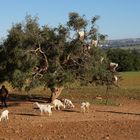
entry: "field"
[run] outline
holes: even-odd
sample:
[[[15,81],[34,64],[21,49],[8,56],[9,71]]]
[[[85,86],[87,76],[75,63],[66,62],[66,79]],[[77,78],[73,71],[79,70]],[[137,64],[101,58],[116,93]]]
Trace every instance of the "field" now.
[[[106,95],[106,87],[93,87],[91,84],[87,87],[81,87],[77,84],[72,85],[63,90],[62,94],[59,99],[68,98],[72,100],[76,108],[70,109],[63,109],[60,111],[53,110],[53,114],[49,118],[48,114],[40,115],[38,108],[32,103],[36,101],[45,103],[50,95],[50,91],[46,89],[46,90],[40,87],[31,91],[32,98],[29,101],[27,94],[23,91],[19,92],[9,87],[10,91],[9,99],[8,104],[9,116],[9,120],[7,121],[0,122],[0,140],[64,140],[115,140],[140,140],[140,78],[140,72],[127,72],[125,73],[121,73],[122,79],[120,82],[120,88],[112,87]],[[80,113],[80,103],[83,101],[89,101],[91,104],[90,111],[87,113]],[[96,99],[99,95],[102,99]],[[1,111],[5,109],[6,108],[1,108]]]
[[[134,50],[134,49],[138,51],[140,51],[140,45],[135,45],[137,46],[133,46],[123,47],[119,47],[120,49],[129,50]]]

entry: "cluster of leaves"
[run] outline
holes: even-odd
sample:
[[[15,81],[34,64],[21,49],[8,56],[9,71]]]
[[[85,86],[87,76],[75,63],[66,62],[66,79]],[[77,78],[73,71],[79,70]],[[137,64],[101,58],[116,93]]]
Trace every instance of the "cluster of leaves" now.
[[[107,51],[107,55],[109,59],[113,62],[114,62],[118,63],[119,67],[118,66],[118,71],[139,71],[140,69],[140,52],[134,49],[135,50],[131,50],[117,49],[108,49]]]
[[[38,22],[38,18],[27,15],[24,22],[15,24],[11,28],[7,37],[3,42],[0,48],[0,82],[5,80],[10,82],[14,87],[22,88],[26,85],[32,87],[39,85],[43,85],[52,88],[62,86],[70,82],[74,82],[76,79],[82,83],[87,84],[95,78],[92,77],[96,77],[96,81],[102,81],[101,84],[106,83],[106,78],[110,73],[107,69],[107,60],[105,54],[102,49],[93,45],[90,50],[83,51],[83,46],[93,39],[97,39],[98,37],[99,42],[104,41],[105,37],[104,35],[98,33],[96,25],[96,21],[99,17],[97,16],[93,17],[90,23],[90,27],[88,26],[88,22],[83,15],[82,17],[77,13],[69,13],[69,20],[66,25],[60,25],[54,28],[50,27],[47,25],[40,27]],[[72,37],[73,34],[77,35],[77,31],[84,30],[86,37],[81,41],[76,35],[73,39]],[[101,56],[105,58],[103,63],[101,65]]]

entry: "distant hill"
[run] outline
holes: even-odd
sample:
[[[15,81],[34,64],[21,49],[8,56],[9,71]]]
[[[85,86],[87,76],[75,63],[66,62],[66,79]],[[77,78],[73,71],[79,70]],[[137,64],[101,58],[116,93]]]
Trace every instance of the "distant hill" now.
[[[123,39],[111,40],[106,41],[103,45],[103,47],[107,48],[105,47],[109,48],[107,47],[111,48],[109,47],[114,48],[122,47],[120,48],[125,47],[127,47],[132,48],[130,47],[140,46],[140,38],[131,38],[127,39]]]

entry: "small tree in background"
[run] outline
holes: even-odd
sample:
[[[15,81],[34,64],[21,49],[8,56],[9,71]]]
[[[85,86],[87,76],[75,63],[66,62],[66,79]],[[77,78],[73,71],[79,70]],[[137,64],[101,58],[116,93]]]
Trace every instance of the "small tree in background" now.
[[[100,43],[105,40],[105,36],[98,33],[96,26],[96,22],[99,17],[98,16],[92,17],[90,24],[85,18],[85,16],[81,16],[77,13],[69,13],[69,19],[66,25],[59,25],[58,27],[52,28],[47,25],[40,27],[38,23],[38,18],[27,15],[24,23],[18,23],[12,26],[12,27],[9,31],[7,38],[4,42],[3,46],[4,50],[0,50],[0,53],[4,52],[6,56],[1,63],[5,66],[1,72],[1,73],[6,69],[6,78],[2,79],[9,81],[13,87],[23,88],[26,84],[30,88],[39,85],[47,86],[51,91],[51,101],[58,97],[61,93],[66,84],[69,84],[73,82],[78,81],[82,84],[86,85],[89,83],[96,82],[96,84],[109,85],[113,83],[113,77],[112,73],[108,69],[108,64],[105,53],[103,51],[99,46],[96,47],[95,45],[91,44],[91,40],[96,39]],[[84,31],[84,36],[81,41],[78,35],[77,36],[78,31]],[[101,58],[104,58],[104,61],[101,61]]]
[[[119,63],[118,64],[119,66],[118,71],[122,72],[123,71],[139,71],[140,69],[140,53],[139,51],[134,49],[135,50],[129,50],[128,48],[128,50],[117,48],[119,49],[108,49],[107,48],[106,53],[109,59],[113,62]]]

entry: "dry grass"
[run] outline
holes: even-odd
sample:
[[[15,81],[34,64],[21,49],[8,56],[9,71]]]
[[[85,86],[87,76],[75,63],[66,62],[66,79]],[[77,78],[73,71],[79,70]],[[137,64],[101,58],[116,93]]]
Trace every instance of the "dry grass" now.
[[[135,99],[140,100],[140,72],[124,72],[126,73],[121,73],[122,79],[120,82],[120,88],[112,87],[109,91],[107,95],[106,92],[106,87],[100,86],[97,87],[93,86],[90,85],[85,87],[81,87],[77,84],[75,84],[68,87],[70,88],[65,88],[59,98],[68,98],[72,100],[73,102],[78,103],[86,100],[87,101],[91,102],[89,103],[100,104],[106,104],[106,100],[108,99],[108,104],[110,105],[114,105],[118,104],[116,101],[116,99],[127,98],[131,99]],[[49,89],[45,89],[45,91],[43,87],[38,87],[40,88],[32,89],[30,92],[31,95],[36,98],[41,98],[47,99],[49,96],[50,98],[50,91]],[[25,91],[20,91],[20,92],[12,88],[8,83],[5,83],[10,92],[12,97],[16,98],[18,95],[18,98],[25,99],[26,99],[28,95],[27,94]],[[102,98],[102,100],[97,100],[96,97],[100,95]]]
[[[140,72],[123,72],[125,73],[121,73],[123,80],[121,82],[121,86],[127,88],[140,88]]]

